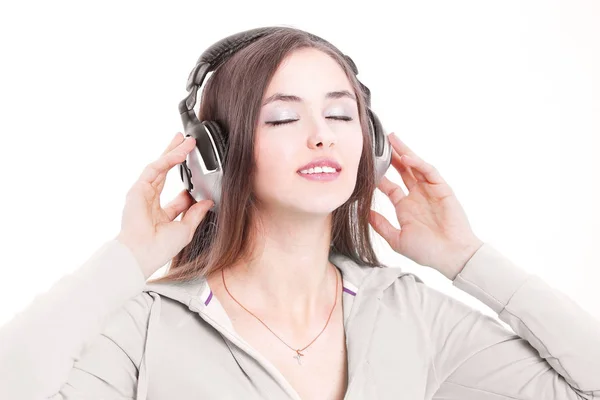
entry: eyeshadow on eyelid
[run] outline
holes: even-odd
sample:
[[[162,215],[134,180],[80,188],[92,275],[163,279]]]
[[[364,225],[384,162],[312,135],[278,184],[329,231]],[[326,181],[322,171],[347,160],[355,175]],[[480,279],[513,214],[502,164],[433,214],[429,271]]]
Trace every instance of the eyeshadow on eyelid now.
[[[348,108],[344,107],[336,107],[338,108],[333,108],[329,110],[330,112],[326,115],[334,115],[332,116],[341,115],[349,115],[353,113]]]
[[[277,120],[292,119],[296,119],[300,118],[298,114],[290,110],[280,106],[277,106],[270,110],[265,114],[265,119],[268,121]],[[355,111],[351,107],[341,106],[333,107],[327,109],[325,116],[340,117],[351,117],[355,115]]]
[[[291,112],[287,112],[283,111],[281,112],[272,112],[267,114],[266,117],[267,120],[285,119],[288,118],[298,118],[297,114]]]

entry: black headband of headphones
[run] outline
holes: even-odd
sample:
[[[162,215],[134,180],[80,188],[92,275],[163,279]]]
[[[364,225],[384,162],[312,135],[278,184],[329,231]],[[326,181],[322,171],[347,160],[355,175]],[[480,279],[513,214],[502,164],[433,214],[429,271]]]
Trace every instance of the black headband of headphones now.
[[[179,110],[180,114],[192,111],[196,103],[197,93],[205,78],[208,73],[215,70],[235,53],[258,39],[262,37],[278,31],[282,29],[281,27],[261,27],[238,33],[229,36],[222,39],[203,52],[197,61],[196,65],[190,73],[187,80],[186,89],[190,94],[183,100],[179,103]],[[355,75],[358,74],[357,66],[351,58],[343,53],[328,41],[308,32],[304,32],[314,40],[327,44],[340,54],[350,65]],[[358,82],[366,96],[366,103],[369,108],[371,104],[371,96],[370,91],[367,86],[358,81]]]

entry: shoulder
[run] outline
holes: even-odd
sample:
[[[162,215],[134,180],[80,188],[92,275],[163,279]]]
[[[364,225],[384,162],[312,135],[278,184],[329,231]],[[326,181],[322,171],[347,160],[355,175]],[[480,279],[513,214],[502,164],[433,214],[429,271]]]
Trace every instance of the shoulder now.
[[[405,271],[398,267],[385,267],[373,272],[381,276],[379,280],[386,282],[382,288],[381,299],[384,303],[389,305],[393,304],[396,307],[409,306],[415,308],[422,300],[422,293],[423,289],[426,285],[422,279],[416,274],[411,272]]]
[[[380,267],[372,267],[369,279],[371,281],[370,286],[377,286],[383,294],[389,293],[390,294],[400,291],[407,292],[414,292],[422,289],[426,284],[419,276],[419,275],[405,270],[400,267],[384,265]]]
[[[102,335],[118,345],[138,366],[141,359],[147,331],[149,317],[154,299],[151,295],[145,292],[141,292],[127,301],[118,309],[113,313],[106,323],[102,331]]]
[[[393,295],[394,292],[401,291],[414,291],[418,285],[424,285],[423,280],[416,274],[406,271],[399,267],[392,267],[385,264],[381,264],[377,266],[372,266],[358,261],[346,255],[338,253],[332,253],[329,258],[343,273],[344,280],[354,285],[361,292],[366,293],[370,298],[373,294],[380,298],[385,295]]]

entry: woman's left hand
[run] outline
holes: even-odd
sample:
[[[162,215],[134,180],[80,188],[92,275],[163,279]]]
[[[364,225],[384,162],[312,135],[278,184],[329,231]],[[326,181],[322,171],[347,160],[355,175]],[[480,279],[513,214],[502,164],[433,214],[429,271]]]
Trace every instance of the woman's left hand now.
[[[376,232],[386,240],[393,250],[420,264],[437,270],[449,279],[453,281],[468,261],[483,243],[472,231],[466,215],[452,190],[434,167],[423,160],[407,147],[394,133],[388,135],[392,148],[392,159],[391,163],[400,174],[410,194],[406,195],[401,187],[392,182],[384,176],[378,185],[379,189],[388,196],[394,205],[400,228],[396,229],[388,220],[376,211],[371,210],[370,222]]]

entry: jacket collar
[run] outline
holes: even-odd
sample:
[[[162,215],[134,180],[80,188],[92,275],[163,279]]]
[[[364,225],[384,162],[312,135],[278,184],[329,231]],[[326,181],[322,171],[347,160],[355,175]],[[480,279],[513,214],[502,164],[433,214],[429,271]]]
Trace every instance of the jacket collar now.
[[[332,251],[329,256],[329,261],[341,270],[344,286],[347,292],[355,295],[360,292],[367,292],[371,296],[375,296],[379,297],[383,291],[402,275],[409,274],[413,275],[417,281],[422,283],[422,280],[417,276],[396,267],[391,268],[383,264],[379,267],[371,267],[367,265],[357,263],[348,256]],[[206,278],[199,278],[199,279],[183,282],[147,283],[144,289],[145,292],[154,292],[180,302],[188,306],[192,300],[202,300],[203,304],[210,300],[210,292],[209,292]]]

